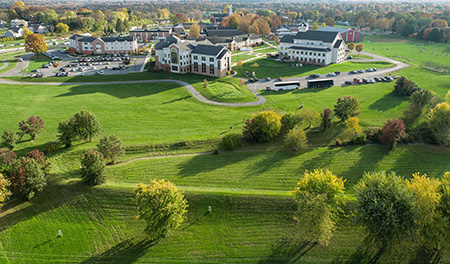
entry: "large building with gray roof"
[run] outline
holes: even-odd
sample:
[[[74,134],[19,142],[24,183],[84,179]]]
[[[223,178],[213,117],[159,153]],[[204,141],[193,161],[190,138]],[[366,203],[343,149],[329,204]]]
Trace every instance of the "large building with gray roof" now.
[[[278,49],[281,58],[286,60],[295,61],[307,64],[324,65],[328,65],[334,63],[340,63],[345,61],[346,57],[345,49],[346,49],[345,43],[341,35],[337,32],[315,31],[307,31],[305,32],[300,32],[295,35],[285,35],[280,41],[280,45]]]
[[[74,35],[69,39],[70,47],[75,48],[76,52],[83,54],[115,54],[124,53],[128,54],[137,52],[138,48],[137,41],[135,37],[89,37],[78,35]]]
[[[222,77],[226,75],[227,71],[231,71],[231,52],[226,48],[222,46],[214,46],[209,40],[195,41],[183,40],[172,35],[154,45],[155,47],[155,66],[156,70],[169,70],[174,73],[192,73],[217,77]]]

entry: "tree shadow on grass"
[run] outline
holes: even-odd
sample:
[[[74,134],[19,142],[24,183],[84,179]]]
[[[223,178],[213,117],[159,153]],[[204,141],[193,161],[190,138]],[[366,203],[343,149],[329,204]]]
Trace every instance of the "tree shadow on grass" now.
[[[285,264],[302,263],[302,257],[306,254],[318,244],[313,242],[307,241],[301,241],[286,237],[280,240],[273,246],[271,254],[264,258],[259,261],[258,264],[263,264],[276,263]]]
[[[72,96],[87,95],[99,93],[103,93],[121,99],[125,99],[133,97],[141,97],[153,95],[172,89],[180,87],[180,85],[178,84],[166,82],[156,83],[123,84],[105,85],[82,85],[74,86],[70,87],[70,91],[56,96],[54,97],[67,97]]]
[[[72,201],[83,194],[85,191],[86,186],[79,181],[72,181],[63,185],[59,179],[49,179],[47,186],[43,193],[38,193],[29,201],[25,198],[19,197],[9,202],[2,208],[0,225],[0,229],[6,229],[23,221],[33,218],[38,215],[55,209],[63,205]],[[25,205],[26,202],[32,203],[29,205]]]
[[[376,101],[369,106],[369,110],[386,111],[392,109],[396,107],[405,101],[409,101],[409,97],[400,97],[396,96],[393,92],[389,92],[391,93],[386,94],[381,98]]]
[[[259,152],[231,152],[215,155],[198,155],[191,158],[185,162],[178,165],[180,170],[179,175],[183,177],[193,176],[201,173],[205,173],[213,171],[220,168],[225,167],[232,164],[242,162],[242,161],[262,154]]]
[[[372,247],[365,244],[367,242],[363,242],[356,250],[353,254],[349,255],[347,255],[343,254],[336,259],[332,261],[332,264],[374,264],[378,263],[380,259],[384,252],[383,250],[377,249],[372,248]],[[371,244],[370,242],[369,245]]]
[[[153,241],[145,238],[138,241],[135,239],[128,239],[118,244],[104,252],[98,255],[93,256],[87,260],[81,263],[117,263],[119,264],[134,263],[141,257],[145,254],[147,250],[158,243],[158,241]]]
[[[441,252],[438,250],[426,250],[423,248],[421,248],[416,251],[416,254],[413,259],[412,259],[407,263],[412,264],[436,264],[441,262]]]

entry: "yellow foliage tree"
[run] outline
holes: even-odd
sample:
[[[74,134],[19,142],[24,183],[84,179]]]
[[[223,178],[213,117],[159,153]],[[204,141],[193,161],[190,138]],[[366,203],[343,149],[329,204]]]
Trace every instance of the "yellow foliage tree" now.
[[[361,127],[359,125],[359,119],[355,117],[350,117],[346,122],[346,124],[350,132],[356,136],[357,135],[361,133],[362,131]]]
[[[195,23],[190,27],[189,32],[189,34],[192,38],[197,39],[199,37],[200,33],[200,26],[196,23]]]
[[[315,30],[317,30],[319,27],[318,23],[316,22],[318,21],[314,21],[312,29]]]
[[[9,180],[7,179],[0,173],[0,209],[2,208],[4,204],[9,198],[12,194],[9,188],[11,184]]]

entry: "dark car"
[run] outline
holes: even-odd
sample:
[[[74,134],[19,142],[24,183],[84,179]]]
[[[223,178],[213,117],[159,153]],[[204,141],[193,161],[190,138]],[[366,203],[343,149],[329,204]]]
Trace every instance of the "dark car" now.
[[[353,70],[348,73],[350,74],[356,74],[358,72],[354,70]]]
[[[308,77],[315,79],[313,78],[318,78],[322,76],[319,74],[312,74]]]
[[[381,78],[379,77],[374,77],[374,80],[377,82],[382,82]]]
[[[391,82],[395,80],[390,76],[386,76],[385,79],[388,81],[386,82]]]
[[[340,75],[342,73],[340,71],[336,71],[334,72],[336,75]]]
[[[34,69],[36,70],[32,70],[29,72],[34,72],[32,73],[37,72],[38,72],[38,70]]]
[[[353,81],[356,83],[361,84],[364,82],[359,78],[354,78]]]
[[[345,81],[345,84],[348,85],[352,85],[352,81]]]

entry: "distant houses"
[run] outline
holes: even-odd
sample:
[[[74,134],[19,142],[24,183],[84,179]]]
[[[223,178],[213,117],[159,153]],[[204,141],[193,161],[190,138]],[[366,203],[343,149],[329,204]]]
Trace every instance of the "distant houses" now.
[[[36,33],[42,34],[49,33],[49,26],[43,23],[33,23],[29,24],[27,21],[20,19],[16,19],[11,21],[11,27],[8,28],[4,35],[5,37],[18,38],[23,36],[23,31],[24,33],[23,27],[26,26],[31,32]]]
[[[262,37],[257,35],[243,33],[235,28],[225,27],[217,27],[219,28],[207,29],[206,38],[212,43],[216,45],[223,46],[232,51],[241,49],[239,48],[249,47],[263,43]]]
[[[307,64],[323,65],[324,66],[333,63],[339,63],[345,61],[346,57],[345,51],[346,47],[345,43],[340,33],[336,32],[318,31],[312,31],[300,32],[295,35],[285,35],[280,41],[279,51],[280,57],[286,60],[301,62]]]
[[[9,28],[8,28],[4,35],[5,37],[14,38],[18,38],[23,36],[23,28],[21,27],[11,27]]]
[[[309,28],[309,24],[306,22],[302,22],[302,23],[290,25],[280,25],[277,30],[276,33],[277,36],[281,37],[285,35],[295,35],[299,32],[306,32]]]
[[[78,53],[82,54],[86,53],[93,54],[111,54],[126,53],[128,54],[137,52],[138,48],[137,41],[135,37],[89,37],[78,35],[74,35],[69,38],[70,47],[75,49]]]
[[[183,40],[171,35],[155,45],[155,70],[167,70],[171,72],[184,74],[185,73],[193,73],[203,75],[218,77],[222,77],[226,75],[227,71],[231,71],[231,52],[225,47],[212,45],[212,43],[207,40]]]
[[[130,37],[135,37],[138,41],[151,40],[158,39],[162,39],[168,37],[171,33],[172,35],[172,28],[168,27],[157,27],[159,28],[143,29],[138,29],[132,30],[128,33]]]

